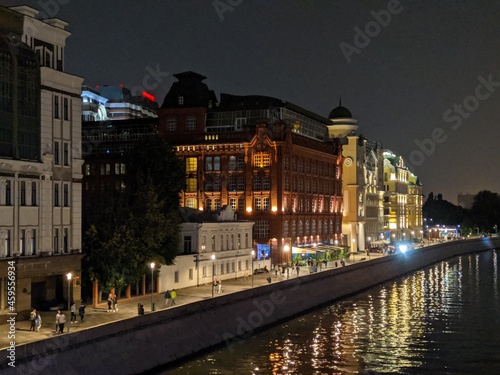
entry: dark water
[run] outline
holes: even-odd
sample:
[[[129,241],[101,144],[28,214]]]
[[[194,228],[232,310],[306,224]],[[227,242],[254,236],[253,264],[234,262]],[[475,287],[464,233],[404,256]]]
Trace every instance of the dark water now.
[[[225,347],[164,372],[164,374],[405,374],[500,374],[500,307],[498,286],[498,254],[495,250],[442,262],[413,274],[379,286],[349,299],[289,321],[259,334],[231,348]]]

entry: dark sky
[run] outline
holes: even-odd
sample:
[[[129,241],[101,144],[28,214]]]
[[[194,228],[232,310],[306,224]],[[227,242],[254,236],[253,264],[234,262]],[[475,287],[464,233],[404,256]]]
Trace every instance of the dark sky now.
[[[339,96],[359,121],[359,132],[401,155],[412,164],[411,169],[421,178],[426,196],[432,190],[455,204],[459,192],[475,194],[485,189],[500,193],[499,153],[500,61],[500,1],[490,0],[423,1],[249,0],[60,0],[14,1],[2,0],[2,6],[26,4],[42,10],[46,2],[53,5],[44,12],[69,22],[70,37],[66,48],[66,71],[86,78],[85,84],[122,84],[131,89],[148,85],[160,104],[174,79],[171,74],[191,70],[207,76],[206,82],[218,95],[222,92],[243,95],[259,94],[283,99],[325,116],[338,104]],[[157,70],[156,81],[148,75]],[[371,34],[363,41],[360,32]]]

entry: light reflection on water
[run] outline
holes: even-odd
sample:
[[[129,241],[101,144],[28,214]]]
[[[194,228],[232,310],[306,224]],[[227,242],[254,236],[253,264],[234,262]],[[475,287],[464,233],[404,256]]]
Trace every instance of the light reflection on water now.
[[[164,372],[170,374],[398,374],[487,374],[500,373],[500,308],[498,292],[498,256],[495,250],[483,253],[451,259],[397,280],[375,287],[364,293],[292,320],[261,333],[229,349],[224,348],[181,365],[177,369]]]

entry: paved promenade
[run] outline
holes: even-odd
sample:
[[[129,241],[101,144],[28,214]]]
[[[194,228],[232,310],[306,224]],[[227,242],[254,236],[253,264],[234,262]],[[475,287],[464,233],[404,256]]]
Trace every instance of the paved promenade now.
[[[144,304],[145,314],[151,314],[151,300],[155,305],[155,310],[173,309],[177,306],[202,300],[212,298],[211,285],[202,285],[177,290],[176,306],[165,306],[164,292],[142,296],[119,300],[117,312],[107,312],[107,303],[100,304],[96,307],[87,306],[84,322],[79,322],[81,317],[77,316],[77,323],[70,323],[70,313],[64,310],[67,320],[65,325],[64,334],[97,327],[104,324],[137,316],[137,307],[138,303]],[[42,340],[55,336],[54,332],[56,311],[40,312],[42,319],[42,326],[39,332],[30,331],[30,321],[17,321],[15,335],[16,346],[35,341]],[[252,277],[222,280],[223,290],[222,294],[233,293],[252,287]],[[271,276],[273,284],[287,279],[287,276],[276,276],[274,272],[267,274],[253,275],[253,285],[256,286],[268,284],[267,277]],[[0,349],[8,348],[11,340],[8,338],[9,324],[0,325]],[[363,253],[357,253],[354,258],[345,264],[347,265],[380,257],[380,254],[370,254],[369,258]],[[299,278],[310,274],[308,267],[300,267]],[[289,278],[297,277],[296,272],[291,272]],[[335,267],[333,262],[329,262],[328,268]],[[215,292],[214,298],[221,296]]]

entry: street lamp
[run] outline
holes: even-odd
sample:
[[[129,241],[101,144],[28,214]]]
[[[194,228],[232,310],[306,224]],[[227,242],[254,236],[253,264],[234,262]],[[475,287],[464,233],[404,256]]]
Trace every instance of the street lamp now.
[[[254,260],[255,252],[253,249],[251,252],[252,260],[252,264],[251,268],[252,274],[251,279],[252,277],[252,289],[254,285]]]
[[[68,284],[68,311],[70,311],[70,307],[71,291],[71,285],[72,273],[67,273],[66,276],[67,276]]]
[[[212,292],[212,297],[214,297],[214,285],[215,267],[215,261],[216,257],[215,254],[212,254],[211,258],[212,260]]]
[[[498,234],[498,229],[496,223],[493,227],[495,230],[495,234]]]
[[[153,262],[150,263],[151,273],[151,310],[152,312],[155,311],[154,303],[153,302],[154,284],[154,273],[155,263]]]

